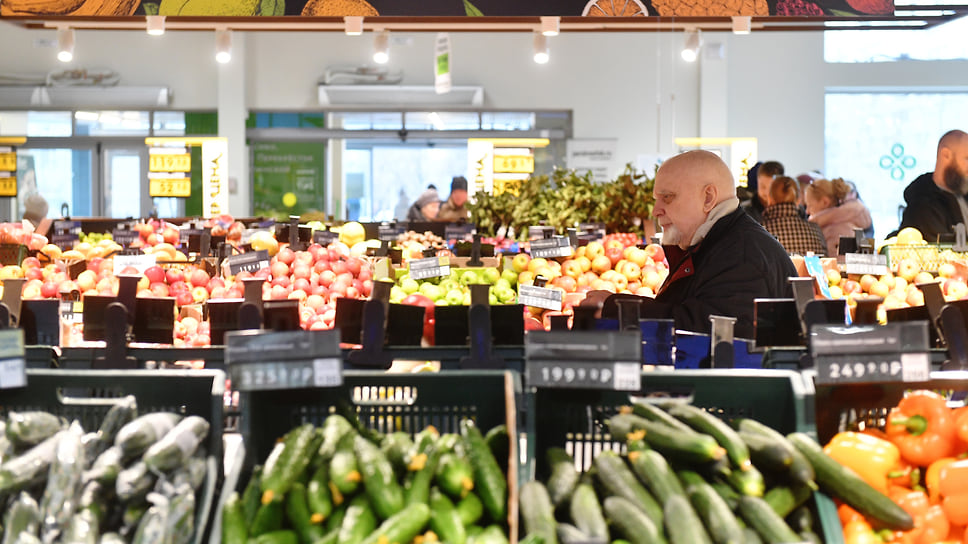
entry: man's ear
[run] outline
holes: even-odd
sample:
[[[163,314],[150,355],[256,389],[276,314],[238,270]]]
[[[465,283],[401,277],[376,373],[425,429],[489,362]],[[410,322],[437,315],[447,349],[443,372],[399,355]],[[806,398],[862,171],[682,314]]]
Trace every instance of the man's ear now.
[[[719,191],[715,184],[707,184],[703,191],[703,209],[704,213],[708,213],[717,205],[719,198]]]

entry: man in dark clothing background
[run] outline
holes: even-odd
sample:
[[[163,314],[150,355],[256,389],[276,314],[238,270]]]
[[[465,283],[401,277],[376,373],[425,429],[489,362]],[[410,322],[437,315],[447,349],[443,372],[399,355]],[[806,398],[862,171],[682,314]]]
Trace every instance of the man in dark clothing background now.
[[[910,183],[904,191],[904,198],[907,204],[898,230],[887,237],[895,236],[901,229],[908,227],[917,228],[928,243],[937,242],[940,235],[953,233],[955,224],[964,222],[968,226],[968,201],[965,196],[968,192],[968,133],[960,130],[953,130],[944,134],[938,143],[935,171],[923,174]]]
[[[755,220],[762,225],[764,221],[762,213],[770,204],[770,189],[774,178],[784,175],[785,170],[782,164],[777,161],[758,162],[750,171],[748,175],[749,190],[753,193],[750,200],[742,203],[742,208]]]

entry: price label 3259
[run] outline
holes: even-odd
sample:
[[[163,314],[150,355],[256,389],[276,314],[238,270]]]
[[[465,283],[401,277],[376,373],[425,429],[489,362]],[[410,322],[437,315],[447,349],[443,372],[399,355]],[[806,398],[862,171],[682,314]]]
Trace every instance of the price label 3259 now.
[[[241,391],[272,390],[323,387],[334,387],[342,385],[341,362],[335,357],[300,361],[254,362],[230,364],[229,369],[233,389]]]

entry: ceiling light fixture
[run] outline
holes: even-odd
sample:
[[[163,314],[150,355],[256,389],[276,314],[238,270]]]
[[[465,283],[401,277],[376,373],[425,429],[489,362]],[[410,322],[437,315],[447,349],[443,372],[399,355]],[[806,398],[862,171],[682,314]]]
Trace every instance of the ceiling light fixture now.
[[[162,15],[148,15],[146,18],[146,30],[148,35],[157,36],[162,36],[165,32],[165,23],[166,17]]]
[[[536,64],[546,64],[550,61],[549,49],[546,36],[540,32],[534,32],[533,39],[533,59]]]
[[[540,16],[541,24],[541,33],[545,36],[556,36],[559,34],[560,20],[560,16]]]
[[[57,32],[58,48],[57,58],[59,61],[67,63],[72,61],[73,57],[75,42],[75,37],[74,30],[69,27],[59,27]]]
[[[389,30],[383,30],[378,32],[377,32],[374,38],[374,46],[373,61],[378,64],[386,64],[389,60]]]
[[[363,23],[364,17],[360,16],[344,16],[344,29],[346,35],[355,36],[362,35],[363,31]]]
[[[751,25],[752,16],[732,16],[732,30],[735,35],[747,35],[751,33],[752,26]]]
[[[684,48],[681,53],[683,60],[690,62],[695,62],[698,57],[700,48],[702,44],[701,33],[697,28],[692,30],[688,31]]]
[[[223,28],[216,30],[216,53],[215,58],[217,62],[224,64],[231,61],[232,37],[231,30]]]

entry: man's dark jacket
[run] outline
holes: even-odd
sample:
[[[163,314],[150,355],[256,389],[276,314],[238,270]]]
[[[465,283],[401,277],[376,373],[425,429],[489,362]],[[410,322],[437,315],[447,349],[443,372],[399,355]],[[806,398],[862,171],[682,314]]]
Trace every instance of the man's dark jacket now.
[[[938,187],[933,178],[933,173],[926,173],[918,177],[907,186],[904,191],[904,198],[907,204],[902,216],[902,220],[898,230],[908,227],[913,227],[919,229],[925,241],[936,242],[939,234],[949,234],[954,232],[953,226],[964,221],[960,207],[957,201],[957,196]],[[893,236],[896,232],[888,236]]]
[[[684,251],[677,246],[664,246],[670,269],[669,275],[657,294],[654,304],[646,305],[648,317],[673,317],[677,329],[710,333],[709,315],[737,317],[734,329],[735,336],[748,339],[754,337],[754,298],[793,298],[792,288],[787,279],[798,274],[789,256],[778,241],[740,207],[716,222],[702,242]]]

